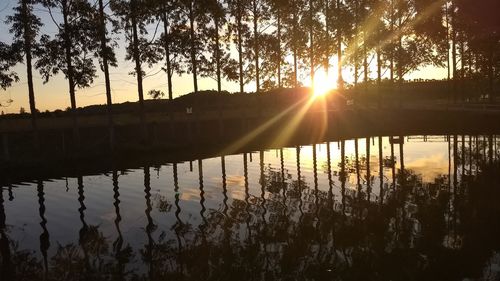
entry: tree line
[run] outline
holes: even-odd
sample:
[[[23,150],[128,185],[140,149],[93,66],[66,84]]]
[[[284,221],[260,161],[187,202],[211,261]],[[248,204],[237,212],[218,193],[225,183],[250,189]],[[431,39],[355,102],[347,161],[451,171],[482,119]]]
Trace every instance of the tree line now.
[[[222,81],[238,82],[240,93],[250,84],[255,85],[256,92],[277,88],[298,87],[308,78],[314,84],[315,73],[320,69],[337,72],[339,89],[344,88],[343,69],[350,69],[353,77],[352,86],[361,83],[380,83],[385,78],[392,82],[402,82],[407,74],[424,66],[431,65],[448,68],[448,79],[487,79],[491,85],[500,77],[500,21],[495,13],[500,10],[500,4],[494,0],[470,1],[464,0],[215,0],[19,0],[5,21],[13,38],[12,44],[0,43],[0,85],[4,90],[20,79],[11,68],[21,62],[25,64],[31,117],[36,139],[37,131],[35,92],[33,84],[33,71],[37,69],[46,83],[56,75],[62,74],[67,80],[74,126],[74,136],[78,139],[77,107],[76,90],[91,86],[98,74],[102,72],[105,83],[110,139],[113,143],[113,123],[110,69],[119,65],[115,50],[118,44],[117,34],[124,34],[126,43],[126,60],[134,64],[132,75],[136,77],[141,123],[145,124],[143,83],[146,68],[161,64],[166,77],[168,98],[173,99],[174,74],[192,76],[194,94],[199,91],[198,79],[209,76],[217,81],[217,90],[222,92]],[[39,9],[48,12],[47,20],[56,26],[56,34],[44,34]],[[161,96],[164,92],[152,90],[151,95]]]

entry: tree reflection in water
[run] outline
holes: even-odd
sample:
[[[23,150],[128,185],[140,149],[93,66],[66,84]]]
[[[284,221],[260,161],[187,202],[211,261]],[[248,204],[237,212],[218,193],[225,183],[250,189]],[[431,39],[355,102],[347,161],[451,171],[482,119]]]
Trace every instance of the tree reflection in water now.
[[[203,161],[198,161],[200,224],[181,220],[181,206],[177,164],[173,164],[174,202],[151,194],[150,166],[144,167],[145,233],[147,242],[136,252],[123,238],[121,226],[119,174],[116,170],[112,172],[115,239],[104,237],[99,225],[87,224],[84,187],[82,177],[78,178],[78,198],[81,226],[78,236],[78,244],[51,244],[45,212],[45,196],[43,182],[39,180],[37,190],[41,231],[40,238],[41,257],[32,251],[22,250],[6,223],[3,189],[0,198],[0,243],[2,280],[165,280],[170,277],[179,280],[298,280],[460,280],[466,277],[492,279],[500,277],[491,264],[500,260],[500,205],[500,166],[496,144],[492,137],[487,138],[450,136],[450,170],[448,175],[439,175],[430,183],[422,181],[421,175],[404,166],[404,142],[390,143],[390,159],[383,159],[382,138],[378,137],[378,151],[370,152],[370,138],[366,139],[366,151],[363,158],[356,139],[354,159],[346,156],[344,140],[340,142],[340,159],[338,166],[332,165],[331,144],[326,144],[326,162],[323,167],[318,163],[317,146],[313,145],[312,165],[313,187],[309,185],[301,171],[301,147],[295,147],[297,174],[295,179],[284,164],[283,148],[279,150],[279,168],[265,164],[263,151],[259,153],[259,194],[251,194],[248,177],[248,153],[243,154],[244,197],[229,199],[225,156],[220,158],[222,183],[220,209],[206,207]],[[172,213],[175,218],[172,235],[158,226],[151,216],[155,206],[161,214]],[[319,171],[327,173],[328,187],[322,190],[318,181]],[[347,186],[350,173],[355,177],[355,188],[350,190]],[[394,145],[399,147],[399,165],[395,164]],[[383,168],[390,169],[394,183],[382,173]],[[371,155],[378,158],[376,164],[370,163]],[[50,247],[56,247],[53,256],[48,255]],[[333,193],[339,187],[340,199]],[[378,194],[373,193],[378,181]]]

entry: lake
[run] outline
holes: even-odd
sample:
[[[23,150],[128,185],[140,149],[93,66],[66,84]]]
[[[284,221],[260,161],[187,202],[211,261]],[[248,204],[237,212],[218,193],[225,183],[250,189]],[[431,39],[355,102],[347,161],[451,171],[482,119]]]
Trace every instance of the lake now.
[[[3,186],[0,200],[1,280],[165,280],[169,278],[177,280],[419,280],[495,280],[500,277],[500,174],[498,138],[494,136],[460,136],[441,136],[373,137],[259,151],[174,163],[153,164],[135,168],[105,171],[95,174],[11,183]]]

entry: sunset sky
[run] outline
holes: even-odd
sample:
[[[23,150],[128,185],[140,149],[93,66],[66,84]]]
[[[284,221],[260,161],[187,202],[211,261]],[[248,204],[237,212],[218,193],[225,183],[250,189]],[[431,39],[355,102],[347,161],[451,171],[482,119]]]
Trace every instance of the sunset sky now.
[[[125,61],[125,41],[122,33],[118,39],[118,47],[116,51],[119,67],[110,69],[113,99],[114,104],[128,101],[137,101],[136,78],[129,74],[133,69],[133,61]],[[37,107],[40,111],[59,109],[64,109],[70,105],[67,82],[62,74],[52,78],[48,83],[44,84],[37,70],[34,70],[35,84],[35,91]],[[5,91],[0,91],[0,103],[5,104],[8,99],[14,100],[9,106],[3,106],[0,110],[6,113],[18,113],[21,107],[28,108],[27,84],[26,79],[26,70],[24,64],[19,64],[14,68],[21,80]],[[77,106],[81,107],[94,104],[105,104],[105,89],[102,74],[98,68],[98,76],[90,88],[77,89]],[[148,76],[144,80],[145,95],[150,89],[157,89],[167,93],[167,81],[166,74],[160,69],[164,65],[160,63],[150,69],[144,68]],[[6,16],[12,13],[12,9],[17,1],[11,0],[0,0],[0,7],[0,41],[10,43],[12,39],[12,35],[8,33],[9,27],[5,22]],[[441,79],[447,76],[446,69],[427,67],[406,76],[406,79]],[[173,76],[174,98],[193,91],[192,75],[185,74],[181,77]],[[44,24],[41,33],[52,35],[56,33],[56,27],[50,18],[46,10],[36,7],[36,14],[41,17]],[[317,71],[316,81],[323,87],[334,86],[336,82],[336,76],[326,77],[323,71]],[[199,90],[211,90],[217,88],[216,81],[210,78],[199,78]],[[239,91],[238,83],[223,81],[222,88],[230,92]],[[308,86],[310,82],[309,71],[306,70],[299,74],[303,84]],[[352,81],[352,69],[347,67],[344,70],[344,78],[347,82]],[[245,91],[255,91],[255,83],[245,84]],[[331,57],[332,68],[336,68],[336,57]],[[375,66],[371,65],[371,77],[375,76]],[[232,53],[233,57],[237,57],[236,51]],[[156,26],[151,26],[151,34]],[[336,75],[334,71],[330,71],[331,75]]]

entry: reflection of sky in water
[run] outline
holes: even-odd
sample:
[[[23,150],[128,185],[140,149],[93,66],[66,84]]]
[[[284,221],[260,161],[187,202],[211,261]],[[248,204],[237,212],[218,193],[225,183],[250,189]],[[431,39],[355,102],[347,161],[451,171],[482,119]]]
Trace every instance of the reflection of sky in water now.
[[[68,242],[72,239],[71,233],[76,234],[83,223],[79,219],[79,210],[77,180],[69,177],[67,192],[65,180],[44,181],[47,224],[52,239],[62,242]],[[99,224],[103,230],[112,231],[115,214],[111,174],[105,175],[83,177],[85,212],[85,220],[88,225]],[[125,172],[119,175],[120,210],[122,219],[123,232],[135,236],[144,225],[145,200],[143,170],[139,169]],[[14,201],[5,201],[7,224],[11,225],[24,236],[25,245],[36,244],[33,234],[38,232],[38,215],[36,183],[14,187]],[[440,174],[446,174],[448,170],[448,143],[414,142],[405,142],[404,148],[406,168],[414,170],[417,174],[421,174],[424,181],[430,181]],[[198,161],[192,161],[192,172],[188,161],[177,165],[182,220],[195,220],[200,211],[200,191]],[[221,208],[222,200],[222,175],[221,158],[203,159],[203,185],[206,208]],[[245,180],[243,168],[244,155],[225,156],[227,196],[231,199],[245,200]],[[171,205],[174,200],[173,165],[163,165],[158,172],[150,167],[152,200],[158,197],[164,197]],[[260,176],[260,157],[258,152],[254,152],[251,157],[247,154],[248,179],[249,191],[252,197],[259,197],[261,193]],[[327,144],[318,144],[316,148],[316,165],[318,186],[319,190],[328,190],[327,157]],[[314,187],[313,146],[302,146],[300,150],[300,167],[301,175],[310,187]],[[287,148],[282,150],[287,183],[297,178],[296,148]],[[372,175],[376,176],[373,193],[377,194],[378,178],[378,139],[370,143],[370,163]],[[264,152],[264,169],[279,172],[281,167],[278,149]],[[340,171],[340,151],[338,143],[330,143],[331,168],[334,173]],[[355,148],[353,139],[345,142],[345,156],[355,161]],[[361,138],[358,142],[358,159],[366,158],[366,140]],[[383,157],[390,157],[390,145],[387,138],[383,138]],[[352,189],[356,189],[357,179],[356,174],[350,173],[347,186]],[[400,164],[399,147],[395,143],[394,148],[398,169]],[[168,214],[169,218],[156,221],[161,224],[172,224],[174,219]],[[361,169],[361,184],[366,184],[366,169]],[[332,176],[334,186],[340,186],[339,176]],[[390,168],[383,171],[387,179],[391,179]]]
[[[428,182],[433,181],[433,179],[440,175],[448,175],[448,165],[449,167],[448,159],[449,155],[448,150],[448,143],[442,139],[438,142],[428,142],[424,143],[420,142],[412,142],[411,140],[405,144],[405,162],[406,168],[410,169],[422,176],[422,180]],[[453,154],[453,151],[449,152]]]
[[[272,175],[284,174],[286,183],[291,184],[298,176],[296,148],[283,148],[283,172],[279,149],[264,151],[262,160],[259,152],[247,153],[246,158],[241,154],[225,156],[226,193],[223,189],[221,157],[192,161],[192,172],[189,162],[177,163],[178,195],[175,190],[173,164],[163,165],[158,169],[150,167],[150,197],[152,208],[150,215],[157,228],[152,235],[156,240],[165,235],[174,236],[174,226],[178,221],[175,212],[179,212],[179,219],[184,223],[190,223],[196,228],[205,216],[222,211],[236,201],[244,201],[248,198],[249,202],[258,202],[272,199],[272,194],[267,190],[262,194],[261,168],[269,181]],[[148,223],[146,212],[147,208],[144,173],[143,168],[118,173],[119,194],[115,194],[111,173],[99,175],[83,177],[83,202],[79,201],[77,178],[66,179],[59,179],[43,182],[45,213],[50,240],[49,255],[53,254],[58,244],[65,245],[71,243],[78,244],[78,235],[84,223],[88,225],[97,225],[105,237],[113,241],[117,239],[115,203],[118,196],[121,219],[119,223],[124,239],[137,250],[146,242],[145,229]],[[9,200],[8,189],[4,187],[3,194],[7,225],[11,237],[15,237],[22,249],[39,249],[39,237],[42,231],[40,223],[37,187],[36,183],[14,186],[12,190],[13,200]],[[404,144],[404,157],[405,167],[420,175],[424,182],[432,182],[438,175],[448,175],[448,145],[446,141],[426,143],[411,139]],[[304,146],[300,148],[299,162],[300,174],[305,183],[311,190],[328,191],[329,187],[327,144],[320,144],[313,146]],[[371,184],[371,200],[376,200],[380,191],[378,138],[369,141]],[[330,144],[330,162],[332,173],[332,191],[337,205],[341,197],[341,182],[338,175],[340,171],[341,153],[337,141]],[[355,165],[355,147],[354,140],[347,140],[345,144],[345,155],[352,168],[349,172],[346,188],[353,191],[358,187]],[[359,180],[361,190],[367,191],[367,176],[366,158],[367,152],[366,139],[359,139],[358,144],[358,160],[361,165]],[[390,158],[390,146],[388,138],[383,138],[383,158]],[[392,169],[385,167],[383,183],[392,185]],[[398,170],[401,164],[399,144],[394,144],[394,151]],[[245,178],[244,164],[245,158],[248,177]],[[248,195],[245,190],[245,182],[248,181]],[[200,184],[200,164],[203,171]],[[180,208],[176,209],[176,197]]]

